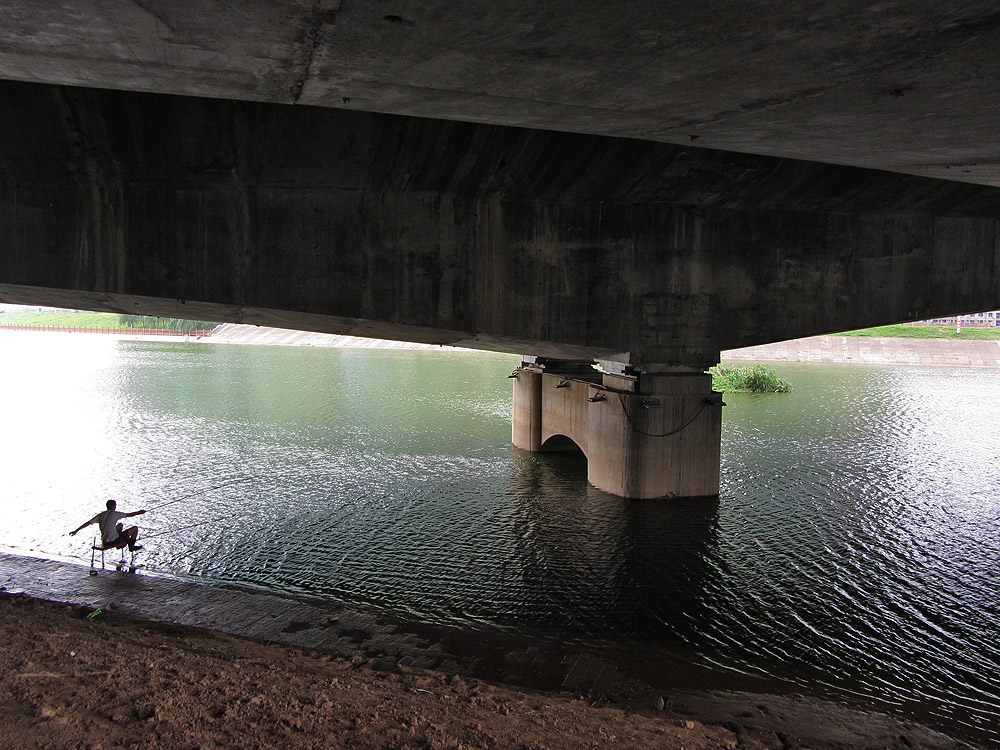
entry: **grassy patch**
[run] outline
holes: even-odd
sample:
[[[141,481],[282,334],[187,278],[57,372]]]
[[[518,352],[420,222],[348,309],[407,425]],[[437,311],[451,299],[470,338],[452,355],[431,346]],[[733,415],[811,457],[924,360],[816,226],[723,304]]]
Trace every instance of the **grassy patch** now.
[[[910,326],[899,324],[843,332],[835,335],[867,337],[908,338],[956,338],[965,340],[986,339],[1000,339],[1000,328],[977,328],[963,327],[960,334],[956,334],[955,326]]]
[[[783,393],[791,391],[791,386],[786,380],[779,378],[775,372],[770,366],[763,364],[756,364],[748,366],[719,365],[710,369],[713,379],[713,389],[725,393],[747,392],[752,393]]]
[[[64,310],[54,311],[12,311],[0,312],[0,325],[25,325],[47,327],[116,328],[171,329],[181,332],[197,328],[212,329],[217,323],[202,321],[191,321],[169,318],[159,318],[148,316],[137,316],[112,313]]]
[[[29,325],[53,327],[98,327],[117,328],[121,326],[119,313],[82,312],[70,311],[10,311],[0,313],[0,325]]]

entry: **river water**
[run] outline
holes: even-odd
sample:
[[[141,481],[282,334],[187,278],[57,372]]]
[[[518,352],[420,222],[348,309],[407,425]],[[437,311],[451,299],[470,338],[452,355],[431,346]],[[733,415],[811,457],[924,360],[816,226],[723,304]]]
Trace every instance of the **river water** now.
[[[788,363],[777,368],[795,389],[788,395],[727,395],[724,413],[720,500],[627,501],[589,487],[582,457],[530,455],[510,447],[510,374],[518,358],[495,354],[121,341],[98,336],[4,332],[0,335],[0,380],[4,421],[0,446],[5,511],[0,546],[6,552],[89,563],[89,530],[75,538],[65,535],[115,498],[120,509],[155,508],[140,519],[150,571],[213,583],[226,582],[382,607],[430,622],[504,630],[631,654],[666,665],[690,663],[739,679],[755,676],[805,692],[914,717],[987,744],[1000,742],[1000,413],[998,370]]]

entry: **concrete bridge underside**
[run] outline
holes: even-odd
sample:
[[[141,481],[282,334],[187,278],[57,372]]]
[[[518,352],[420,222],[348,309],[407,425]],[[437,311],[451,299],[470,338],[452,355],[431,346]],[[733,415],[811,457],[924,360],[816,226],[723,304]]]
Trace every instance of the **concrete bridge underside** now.
[[[596,359],[626,380],[609,387],[621,409],[582,407],[591,478],[596,485],[619,495],[647,497],[718,493],[719,409],[713,408],[682,436],[669,426],[714,397],[703,375],[696,392],[674,391],[667,373],[696,373],[717,362],[720,350],[885,322],[995,307],[1000,297],[999,191],[995,188],[882,172],[620,139],[336,110],[0,82],[0,228],[0,300],[238,322],[545,355],[554,374],[560,359]],[[540,442],[525,438],[515,402],[514,443],[531,451]],[[636,395],[688,406],[651,412]],[[674,415],[647,429],[636,425],[652,413]]]
[[[906,175],[621,139],[326,109],[0,82],[0,300],[233,321],[566,357],[616,359],[640,370],[701,369],[717,362],[720,350],[850,328],[996,306],[1000,296],[1000,189]]]
[[[620,8],[603,3],[508,3],[248,2],[240,5],[76,0],[56,5],[30,0],[0,8],[0,301],[226,321],[466,346],[540,356],[540,378],[560,373],[562,360],[600,360],[616,380],[603,386],[623,407],[615,430],[637,432],[631,398],[715,400],[700,373],[727,349],[864,326],[1000,307],[1000,170],[994,144],[1000,17],[989,3],[886,2],[860,8],[845,0],[749,11],[734,4],[676,3],[667,14],[656,2]],[[681,479],[665,489],[621,490],[620,494],[685,494]],[[690,447],[667,462],[697,461]]]

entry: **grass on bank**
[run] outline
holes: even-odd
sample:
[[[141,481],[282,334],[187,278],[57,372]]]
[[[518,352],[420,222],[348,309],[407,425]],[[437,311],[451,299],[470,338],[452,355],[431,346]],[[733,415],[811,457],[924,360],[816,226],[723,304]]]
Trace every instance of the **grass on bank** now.
[[[104,327],[115,328],[120,327],[119,314],[113,313],[63,311],[10,311],[0,313],[0,325],[28,325],[52,327]]]
[[[713,380],[713,390],[725,393],[786,393],[791,391],[791,386],[789,382],[779,377],[771,367],[765,364],[757,364],[746,366],[722,365],[721,364],[709,369]]]
[[[95,312],[64,310],[52,311],[8,311],[0,312],[0,325],[24,325],[54,327],[109,328],[171,329],[181,331],[199,329],[210,329],[215,327],[218,323],[202,321],[190,321],[177,319]]]
[[[912,326],[897,324],[843,332],[835,335],[847,336],[896,338],[944,338],[968,340],[1000,339],[1000,328],[974,328],[962,326],[961,334],[957,334],[955,326]]]

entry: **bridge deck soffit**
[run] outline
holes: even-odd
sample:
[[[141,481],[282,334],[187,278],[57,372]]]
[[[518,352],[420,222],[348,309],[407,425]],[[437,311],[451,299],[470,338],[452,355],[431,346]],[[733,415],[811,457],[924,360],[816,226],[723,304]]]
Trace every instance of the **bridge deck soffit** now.
[[[995,113],[1000,110],[1000,19],[993,1],[948,3],[914,0],[861,4],[840,0],[819,3],[754,5],[683,0],[666,6],[653,2],[622,4],[583,0],[528,4],[517,1],[402,0],[389,7],[379,0],[205,3],[188,0],[142,4],[128,0],[25,0],[0,6],[0,78],[226,99],[316,106],[605,135],[895,171],[1000,186],[1000,163],[995,152]]]
[[[42,303],[60,295],[70,306],[186,317],[242,322],[572,358],[613,360],[643,370],[709,367],[724,349],[1000,305],[1000,189],[884,172],[622,139],[327,109],[51,86],[0,81],[0,282],[8,300]]]

